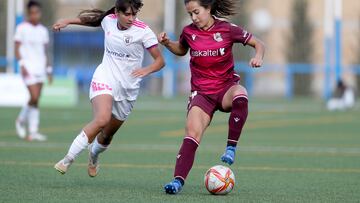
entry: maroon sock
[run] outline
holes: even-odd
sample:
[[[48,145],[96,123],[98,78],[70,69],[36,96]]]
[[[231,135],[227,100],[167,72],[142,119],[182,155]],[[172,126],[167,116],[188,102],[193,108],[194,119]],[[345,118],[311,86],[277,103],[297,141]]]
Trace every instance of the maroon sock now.
[[[184,138],[183,143],[177,156],[177,159],[174,173],[174,177],[182,179],[184,181],[192,167],[194,160],[196,151],[199,144],[193,137],[188,136]]]
[[[229,126],[228,137],[227,146],[231,146],[236,147],[237,144],[243,127],[246,121],[248,113],[248,100],[246,96],[244,95],[239,95],[233,98],[232,107],[231,113],[229,119]]]

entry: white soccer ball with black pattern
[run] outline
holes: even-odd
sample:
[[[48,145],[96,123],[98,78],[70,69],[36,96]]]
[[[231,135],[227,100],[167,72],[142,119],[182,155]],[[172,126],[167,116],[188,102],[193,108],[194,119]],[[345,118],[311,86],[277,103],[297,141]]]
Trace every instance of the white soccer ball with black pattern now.
[[[218,165],[211,167],[205,174],[204,181],[206,189],[212,194],[217,195],[223,195],[227,194],[232,191],[235,184],[235,178],[234,174],[231,169],[225,166],[219,165]]]

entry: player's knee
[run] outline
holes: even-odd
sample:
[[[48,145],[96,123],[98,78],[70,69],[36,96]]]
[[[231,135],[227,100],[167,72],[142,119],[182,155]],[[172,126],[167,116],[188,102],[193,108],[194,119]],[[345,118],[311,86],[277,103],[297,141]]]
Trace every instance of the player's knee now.
[[[103,140],[102,139],[103,142],[102,143],[106,145],[109,145],[110,144],[113,137],[113,134],[106,134],[104,133],[102,134],[103,138],[102,136]]]
[[[194,138],[198,141],[202,140],[201,139],[202,131],[200,129],[196,128],[195,127],[191,125],[187,125],[186,130],[186,135],[189,136],[193,137]]]
[[[37,108],[39,101],[39,99],[34,97],[31,97],[28,104],[31,106],[36,106]]]
[[[96,124],[99,128],[103,128],[110,122],[111,116],[109,115],[100,115],[102,116],[97,116],[94,120]]]
[[[235,97],[239,95],[242,95],[247,97],[248,95],[247,90],[243,87],[241,86],[235,90],[233,96]]]
[[[248,94],[245,88],[245,87],[240,86],[242,87],[238,88],[235,92],[235,95],[246,95],[247,97]]]

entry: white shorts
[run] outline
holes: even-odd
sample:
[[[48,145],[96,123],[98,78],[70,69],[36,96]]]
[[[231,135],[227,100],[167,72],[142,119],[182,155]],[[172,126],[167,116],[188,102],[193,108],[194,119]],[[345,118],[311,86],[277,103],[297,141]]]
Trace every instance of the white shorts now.
[[[46,79],[46,74],[37,75],[29,73],[28,74],[26,77],[23,77],[23,80],[26,86],[35,85],[35,84],[44,83]]]
[[[117,120],[124,121],[127,119],[131,112],[133,108],[134,104],[136,100],[129,100],[123,99],[118,101],[113,98],[116,98],[119,91],[119,87],[113,87],[115,86],[113,81],[111,78],[107,78],[107,76],[106,72],[101,71],[101,69],[97,69],[94,74],[90,87],[89,96],[90,100],[91,100],[97,96],[107,94],[113,96],[112,114]]]

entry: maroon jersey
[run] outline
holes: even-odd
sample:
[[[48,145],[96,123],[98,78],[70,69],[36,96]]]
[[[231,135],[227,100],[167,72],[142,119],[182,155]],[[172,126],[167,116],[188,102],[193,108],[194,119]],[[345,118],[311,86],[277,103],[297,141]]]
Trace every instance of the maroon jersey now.
[[[234,61],[232,51],[232,47],[234,43],[241,43],[245,46],[252,36],[253,35],[240,27],[225,21],[215,19],[214,25],[206,31],[199,29],[196,25],[192,24],[189,25],[184,28],[179,40],[180,44],[186,48],[189,48],[191,57],[190,61],[191,77],[191,91],[197,91],[204,94],[215,94],[219,92],[224,88],[234,81],[234,77],[240,77],[235,74],[234,67]]]

